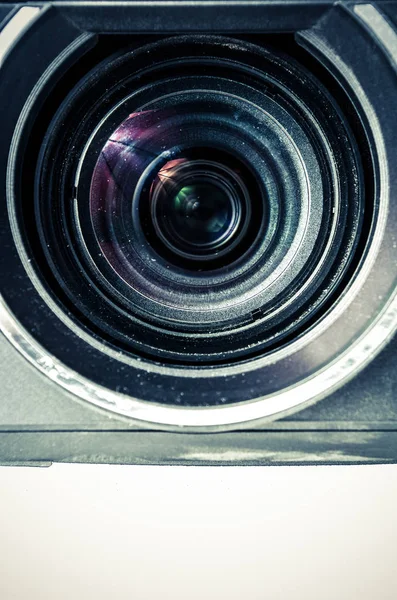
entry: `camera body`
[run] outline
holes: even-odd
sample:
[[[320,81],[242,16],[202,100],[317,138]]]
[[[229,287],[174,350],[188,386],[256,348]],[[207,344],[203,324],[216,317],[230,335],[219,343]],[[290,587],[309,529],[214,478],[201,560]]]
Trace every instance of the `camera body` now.
[[[0,376],[2,385],[0,409],[0,463],[46,465],[54,461],[150,464],[328,464],[395,462],[397,457],[397,342],[393,335],[397,325],[397,213],[396,136],[397,2],[310,2],[288,1],[242,2],[72,2],[0,4],[0,104],[1,110],[0,179],[3,191],[1,234]],[[256,184],[235,159],[225,159],[220,167],[212,157],[210,130],[218,132],[213,113],[221,123],[224,146],[239,125],[230,125],[229,112],[248,136],[267,126],[266,145],[259,137],[255,143],[276,158],[270,170],[286,208],[276,222],[286,223],[281,245],[294,247],[294,195],[304,199],[308,180],[306,228],[302,227],[299,265],[306,247],[311,258],[323,234],[315,241],[316,203],[325,196],[321,214],[345,214],[338,250],[336,240],[315,260],[330,267],[309,307],[309,291],[293,311],[274,303],[274,313],[285,311],[284,331],[263,337],[267,313],[252,300],[249,324],[237,310],[247,286],[236,304],[227,296],[226,309],[206,295],[198,296],[212,317],[198,330],[188,314],[197,308],[187,293],[169,283],[169,294],[155,318],[149,296],[154,287],[134,289],[127,300],[150,316],[148,327],[128,330],[121,307],[115,319],[95,299],[80,308],[80,296],[88,297],[65,249],[72,213],[67,214],[68,201],[79,216],[76,238],[92,257],[99,239],[100,261],[95,262],[94,277],[109,277],[101,298],[129,279],[112,254],[106,255],[106,233],[93,212],[84,220],[84,197],[99,205],[104,193],[91,178],[86,185],[83,174],[96,172],[103,190],[98,156],[103,157],[118,189],[121,167],[109,150],[109,143],[125,143],[125,133],[148,143],[144,133],[169,122],[180,131],[191,131],[190,113],[198,114],[194,138],[201,152],[163,162],[149,191],[155,207],[147,214],[138,205],[136,219],[154,221],[148,240],[163,236],[166,242],[152,255],[171,262],[177,252],[180,282],[184,283],[182,268],[213,273],[236,248],[247,254],[251,223],[266,221],[268,230],[277,207],[269,195],[264,216],[247,207]],[[176,221],[164,220],[164,186],[171,168],[183,173],[193,165],[195,182],[205,166],[206,188],[216,180],[218,208],[216,232],[223,232],[220,216],[228,214],[222,190],[234,189],[230,212],[238,215],[235,238],[216,238],[216,251],[195,227],[181,243]],[[143,94],[139,111],[131,112],[124,97],[131,91],[126,82],[121,93],[113,79],[127,82],[126,48],[138,66],[134,94]],[[200,269],[192,266],[187,244],[194,237],[200,252]],[[107,110],[88,117],[99,89]],[[68,166],[66,158],[77,145],[80,139],[79,158]],[[308,275],[295,286],[307,291],[315,278]],[[317,169],[331,173],[319,191]],[[223,314],[229,310],[239,322],[236,332]],[[164,54],[168,70],[159,82],[158,70]],[[289,281],[274,296],[284,298],[293,285]],[[130,174],[137,164],[117,155]],[[232,288],[225,271],[216,285]],[[334,171],[338,171],[338,194],[331,191]],[[65,203],[60,209],[54,199],[61,188]],[[265,102],[256,86],[260,78],[267,93]],[[174,323],[187,322],[182,336]],[[164,335],[158,322],[172,323]],[[66,214],[64,222],[52,220],[55,214]],[[192,88],[172,88],[177,80]],[[255,162],[254,152],[247,148],[245,155]],[[154,98],[156,86],[168,88]],[[300,180],[297,163],[305,165]],[[139,278],[136,271],[128,292]],[[298,148],[296,161],[288,154]],[[266,267],[252,269],[255,277]],[[55,283],[51,270],[61,273]],[[295,60],[306,69],[299,73]],[[212,323],[226,322],[219,330]]]

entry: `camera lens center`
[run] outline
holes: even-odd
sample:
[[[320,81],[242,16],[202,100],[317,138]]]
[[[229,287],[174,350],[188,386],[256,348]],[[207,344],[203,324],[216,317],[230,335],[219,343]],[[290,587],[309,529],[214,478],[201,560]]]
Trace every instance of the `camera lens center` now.
[[[220,162],[209,160],[192,159],[184,157],[168,161],[158,172],[150,188],[149,198],[151,219],[155,234],[163,246],[175,256],[194,261],[209,261],[217,257],[227,254],[240,243],[246,232],[251,211],[250,206],[251,201],[248,190],[238,173]]]
[[[165,246],[177,255],[193,260],[210,260],[221,253],[226,253],[239,242],[245,230],[244,225],[249,213],[249,199],[247,190],[238,175],[229,168],[211,161],[181,159],[168,161],[158,173],[151,187],[150,199],[152,220],[156,234]]]

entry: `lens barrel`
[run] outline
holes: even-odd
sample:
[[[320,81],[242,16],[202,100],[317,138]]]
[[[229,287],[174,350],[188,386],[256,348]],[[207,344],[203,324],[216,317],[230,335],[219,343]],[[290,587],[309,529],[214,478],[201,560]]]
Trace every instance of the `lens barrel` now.
[[[365,205],[364,172],[356,139],[334,99],[304,67],[277,52],[239,42],[231,49],[219,38],[189,38],[162,41],[108,61],[78,84],[51,124],[43,157],[36,217],[47,262],[78,318],[99,335],[128,354],[176,365],[227,365],[266,354],[301,335],[325,313],[331,301],[344,289],[346,275],[356,260],[364,218],[371,218],[371,208]],[[91,300],[94,289],[102,301]],[[81,291],[82,280],[90,293]]]
[[[15,134],[18,148],[10,153],[8,208],[13,237],[28,277],[38,294],[50,328],[41,323],[36,337],[45,337],[45,348],[62,362],[55,378],[89,401],[124,415],[165,425],[222,426],[283,414],[324,393],[346,376],[335,374],[336,364],[376,312],[381,298],[390,296],[381,274],[392,271],[392,263],[376,272],[372,265],[388,258],[386,250],[377,255],[393,217],[378,157],[383,153],[370,112],[352,92],[339,72],[286,36],[227,38],[223,36],[187,35],[121,46],[113,55],[103,44],[103,61],[98,63],[97,47],[78,65],[63,64],[67,76],[52,79],[53,87],[36,96],[34,122],[27,117]],[[368,273],[377,284],[375,297],[367,284]],[[30,312],[16,317],[27,324]],[[342,373],[356,369],[348,363]],[[379,123],[386,113],[378,110]],[[10,290],[6,299],[14,306]],[[372,94],[374,106],[381,100]]]

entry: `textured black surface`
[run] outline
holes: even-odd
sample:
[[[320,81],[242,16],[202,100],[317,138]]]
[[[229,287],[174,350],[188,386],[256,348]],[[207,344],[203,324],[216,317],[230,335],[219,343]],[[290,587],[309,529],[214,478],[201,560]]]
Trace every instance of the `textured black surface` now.
[[[342,388],[317,404],[283,420],[288,422],[323,421],[393,421],[397,430],[397,371],[395,367],[397,359],[397,337],[394,337],[385,349],[356,377]]]
[[[384,2],[381,2],[376,4],[387,17],[388,17],[391,22],[397,25],[397,5],[395,2],[391,1],[387,2],[388,1]]]
[[[7,16],[7,14],[11,12],[14,6],[14,5],[10,3],[11,4],[0,4],[0,26],[1,26],[3,21],[4,21]]]
[[[328,0],[309,2],[299,1],[285,2],[279,0],[268,2],[251,4],[248,11],[243,2],[239,5],[234,4],[233,9],[224,2],[215,3],[208,0],[200,5],[200,15],[197,17],[197,9],[192,2],[181,9],[177,1],[173,3],[157,2],[122,4],[115,7],[104,5],[99,13],[97,5],[86,5],[82,1],[78,12],[66,2],[59,5],[61,12],[77,26],[88,31],[103,31],[104,22],[107,32],[147,32],[156,33],[186,31],[207,31],[210,22],[212,31],[228,32],[233,31],[247,32],[264,31],[271,28],[272,31],[290,31],[311,27],[333,3]],[[302,11],[302,4],[306,5],[306,10]],[[265,5],[266,11],[262,10]]]

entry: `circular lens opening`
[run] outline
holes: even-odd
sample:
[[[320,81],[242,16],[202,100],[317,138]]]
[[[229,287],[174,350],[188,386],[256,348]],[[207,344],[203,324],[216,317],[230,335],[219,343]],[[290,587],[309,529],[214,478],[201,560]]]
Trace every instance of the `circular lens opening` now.
[[[252,250],[262,227],[262,237],[267,234],[266,221],[268,217],[266,190],[262,189],[255,174],[236,153],[228,152],[215,146],[190,146],[181,150],[178,146],[170,150],[165,157],[156,158],[137,174],[138,179],[133,192],[131,224],[137,239],[142,236],[149,248],[168,263],[183,270],[186,274],[219,270],[242,260],[246,252]],[[120,186],[129,195],[131,171],[124,167],[129,159],[123,156],[122,168],[118,176],[118,190]],[[95,221],[92,208],[96,208],[97,189],[95,182],[99,172],[97,163],[91,183],[91,218]],[[135,134],[132,130],[129,140],[129,145]]]
[[[245,225],[250,212],[248,191],[239,176],[230,169],[217,162],[182,158],[166,163],[159,172],[151,188],[150,196],[151,216],[155,232],[164,245],[177,255],[193,260],[211,260],[215,256],[224,255],[239,242],[246,229]]]
[[[108,76],[115,84],[107,86],[106,101],[98,100],[87,113],[86,97],[92,98],[91,80],[83,81],[75,93],[76,112],[67,108],[68,136],[64,130],[65,119],[55,121],[42,159],[40,196],[36,202],[41,246],[63,298],[71,302],[70,313],[83,316],[86,327],[126,355],[186,367],[237,363],[272,353],[317,325],[348,284],[359,260],[358,245],[367,238],[361,222],[369,219],[358,146],[335,101],[305,68],[282,54],[238,43],[233,50],[221,41],[187,38],[178,49],[170,41],[153,46],[148,66],[146,50],[117,59],[117,72],[109,66]]]

